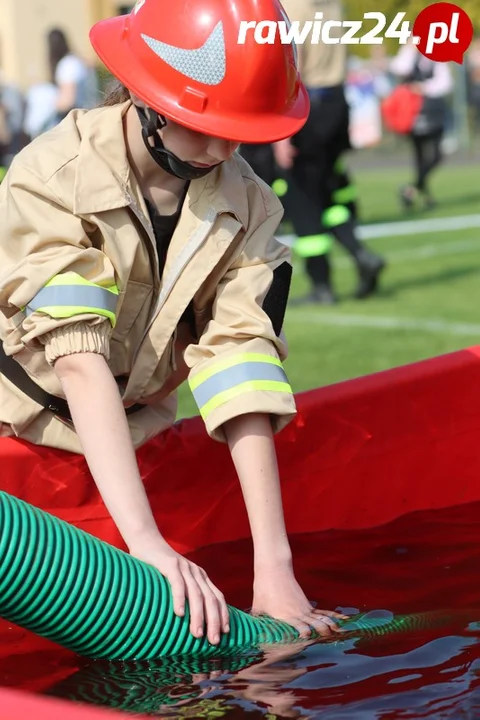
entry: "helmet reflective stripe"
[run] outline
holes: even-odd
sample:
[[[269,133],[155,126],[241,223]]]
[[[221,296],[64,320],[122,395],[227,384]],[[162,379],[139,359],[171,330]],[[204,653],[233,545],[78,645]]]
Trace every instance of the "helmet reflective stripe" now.
[[[223,24],[219,22],[207,40],[200,48],[191,50],[176,47],[142,34],[142,38],[158,57],[170,66],[191,79],[206,85],[216,85],[222,82],[226,73],[226,56]]]
[[[138,12],[144,4],[146,0],[138,0],[133,9],[134,14],[138,13]]]

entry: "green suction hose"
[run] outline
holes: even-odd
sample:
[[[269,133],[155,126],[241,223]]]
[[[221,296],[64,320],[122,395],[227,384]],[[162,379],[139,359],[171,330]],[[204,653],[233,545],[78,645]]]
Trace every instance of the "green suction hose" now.
[[[440,610],[421,613],[414,613],[406,615],[396,615],[387,611],[376,611],[361,613],[346,620],[337,622],[343,629],[343,639],[350,637],[358,637],[362,639],[373,639],[402,633],[404,634],[431,630],[449,625],[453,622],[459,622],[467,625],[472,613],[465,611]]]
[[[263,643],[287,642],[298,638],[298,632],[290,625],[267,618],[255,618],[229,605],[230,633],[221,636],[220,645],[212,646],[205,637],[197,639],[189,631],[189,612],[182,619],[174,614],[169,582],[154,568],[43,511],[0,491],[0,616],[85,657],[115,660],[150,659],[176,655],[200,655],[227,654]]]
[[[238,655],[240,650],[252,649],[262,644],[284,643],[298,639],[298,632],[288,624],[265,617],[257,618],[229,606],[230,632],[222,637],[218,646],[211,645],[205,637],[197,639],[189,631],[189,612],[182,618],[174,615],[170,584],[156,569],[39,509],[0,491],[0,616],[87,658],[118,660],[148,660],[185,655],[205,657]],[[444,612],[404,616],[360,614],[338,623],[345,631],[344,637],[355,635],[369,637],[444,625],[452,615]]]

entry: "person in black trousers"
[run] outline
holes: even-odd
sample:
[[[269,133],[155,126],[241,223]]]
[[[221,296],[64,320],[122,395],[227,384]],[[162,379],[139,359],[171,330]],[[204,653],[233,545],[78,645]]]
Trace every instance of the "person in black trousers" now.
[[[345,97],[344,84],[347,73],[345,45],[310,44],[308,41],[297,50],[300,73],[309,93],[311,105],[309,119],[301,131],[292,138],[281,141],[272,146],[273,156],[259,148],[241,146],[240,151],[258,174],[273,186],[280,198],[297,237],[293,251],[305,261],[305,268],[311,283],[311,290],[306,297],[291,300],[291,305],[307,303],[332,304],[336,302],[332,284],[329,254],[333,240],[337,240],[354,260],[359,276],[355,297],[359,299],[366,298],[376,291],[380,274],[386,262],[358,240],[356,232],[357,207],[350,179],[343,163],[343,154],[351,148],[349,136],[349,107]],[[283,5],[290,19],[301,23],[313,19],[316,12],[323,12],[324,19],[342,20],[341,4],[336,0],[284,0]]]
[[[411,208],[417,200],[422,199],[425,207],[430,208],[435,205],[429,183],[432,172],[443,160],[442,143],[448,116],[448,107],[447,98],[453,87],[453,80],[448,64],[435,62],[423,56],[414,45],[411,43],[403,47],[391,63],[391,71],[396,75],[415,92],[422,96],[423,102],[420,113],[409,136],[412,145],[414,161],[414,181],[400,189],[400,199],[405,208]]]

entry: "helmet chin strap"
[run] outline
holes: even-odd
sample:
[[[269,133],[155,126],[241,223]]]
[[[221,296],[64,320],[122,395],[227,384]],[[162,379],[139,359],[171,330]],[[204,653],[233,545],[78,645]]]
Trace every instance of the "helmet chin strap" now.
[[[164,170],[170,174],[184,180],[191,180],[203,177],[210,173],[217,165],[205,168],[197,168],[188,163],[183,161],[171,152],[166,149],[157,131],[163,128],[167,123],[166,119],[158,114],[150,108],[145,109],[135,106],[142,128],[142,136],[146,147],[155,162]],[[154,148],[148,141],[152,137],[154,141]]]

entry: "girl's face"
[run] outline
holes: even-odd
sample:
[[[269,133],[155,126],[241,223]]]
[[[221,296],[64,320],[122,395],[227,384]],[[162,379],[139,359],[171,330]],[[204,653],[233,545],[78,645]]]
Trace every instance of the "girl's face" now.
[[[184,161],[198,167],[212,166],[228,160],[240,145],[236,142],[212,137],[186,128],[168,119],[167,124],[160,132],[165,147],[171,152]]]

